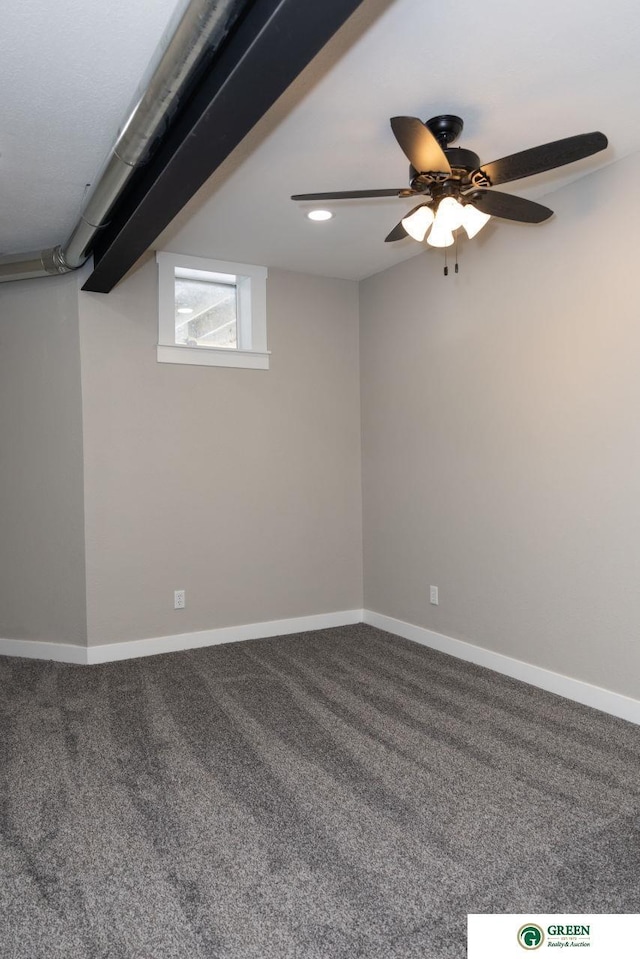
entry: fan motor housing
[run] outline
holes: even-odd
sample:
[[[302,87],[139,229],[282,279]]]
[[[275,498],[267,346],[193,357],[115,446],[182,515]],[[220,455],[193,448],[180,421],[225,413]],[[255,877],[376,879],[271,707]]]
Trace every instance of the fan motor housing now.
[[[444,152],[448,160],[451,167],[454,171],[458,169],[471,173],[480,167],[480,160],[478,155],[473,151],[457,147],[455,148],[446,148]]]
[[[452,184],[454,193],[459,192],[460,186],[469,185],[472,181],[472,174],[480,169],[480,161],[478,155],[472,151],[461,148],[445,148],[444,152],[451,168],[451,173],[429,172],[417,172],[414,167],[410,165],[410,177],[411,189],[419,193],[432,192],[434,185],[441,185],[448,182]]]

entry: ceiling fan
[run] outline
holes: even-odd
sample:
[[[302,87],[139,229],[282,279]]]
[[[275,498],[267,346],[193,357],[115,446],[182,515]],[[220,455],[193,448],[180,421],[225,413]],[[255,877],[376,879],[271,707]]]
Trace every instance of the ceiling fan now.
[[[470,239],[484,226],[491,216],[514,221],[533,223],[541,222],[552,216],[553,210],[536,202],[492,189],[496,186],[556,168],[589,156],[608,147],[607,137],[601,132],[585,133],[531,148],[482,165],[478,156],[470,150],[449,146],[457,140],[463,130],[463,119],[453,115],[441,115],[422,122],[419,118],[402,116],[391,118],[390,123],[397,141],[410,162],[410,184],[408,188],[369,190],[294,195],[290,199],[297,201],[337,200],[383,197],[420,197],[421,202],[404,217],[385,238],[386,242],[400,240],[408,235],[421,242],[431,226],[427,242],[436,247],[448,247],[454,242],[453,232],[462,226]]]

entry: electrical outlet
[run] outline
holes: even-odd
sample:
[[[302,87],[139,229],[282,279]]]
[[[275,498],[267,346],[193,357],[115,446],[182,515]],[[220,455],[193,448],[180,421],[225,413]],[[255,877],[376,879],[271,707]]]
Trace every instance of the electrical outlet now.
[[[435,605],[439,605],[439,593],[438,586],[430,585],[430,604]]]
[[[174,590],[174,609],[181,609],[185,608],[186,604],[186,591],[183,589],[179,590]]]

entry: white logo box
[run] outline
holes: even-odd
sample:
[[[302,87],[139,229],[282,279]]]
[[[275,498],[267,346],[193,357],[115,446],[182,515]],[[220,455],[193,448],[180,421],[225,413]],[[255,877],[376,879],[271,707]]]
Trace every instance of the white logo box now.
[[[528,955],[536,959],[552,959],[559,956],[565,959],[575,959],[581,955],[590,959],[640,959],[640,914],[469,914],[468,919],[468,938],[467,959],[525,959]],[[536,930],[536,926],[542,932],[542,938]]]

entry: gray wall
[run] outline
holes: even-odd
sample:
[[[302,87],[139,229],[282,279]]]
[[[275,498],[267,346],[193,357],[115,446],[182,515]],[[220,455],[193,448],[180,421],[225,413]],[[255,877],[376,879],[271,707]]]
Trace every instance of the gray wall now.
[[[149,261],[107,296],[80,293],[84,425],[88,625],[89,645],[362,607],[361,498],[357,283],[272,271],[268,280],[268,339],[273,361],[269,372],[160,364],[156,363],[157,323],[156,266]],[[173,589],[187,589],[187,609],[173,611]]]
[[[77,277],[71,276],[0,285],[0,638],[27,639],[83,644],[86,639],[84,568],[82,414],[81,407]]]
[[[157,331],[155,264],[147,261],[107,297],[77,292],[77,276],[0,286],[0,637],[84,643],[113,642],[362,606],[362,504],[364,509],[364,606],[635,697],[640,696],[640,588],[640,296],[636,282],[634,220],[640,213],[640,196],[628,187],[640,170],[640,158],[629,158],[549,196],[557,218],[538,228],[498,223],[462,249],[460,276],[441,277],[442,257],[430,251],[360,284],[360,353],[357,283],[272,271],[268,282],[270,372],[174,366],[155,362]],[[186,610],[172,610],[175,588],[187,589]],[[362,367],[362,475],[360,467],[359,362]],[[440,586],[441,606],[428,605],[428,584]]]
[[[461,275],[442,277],[442,255],[431,251],[364,282],[361,287],[361,362],[362,378],[365,607],[636,697],[640,695],[640,297],[638,282],[636,224],[640,215],[640,194],[629,186],[640,172],[640,159],[635,157],[609,167],[547,197],[557,216],[538,228],[499,222],[461,250]],[[440,586],[440,606],[429,606],[429,583]]]

